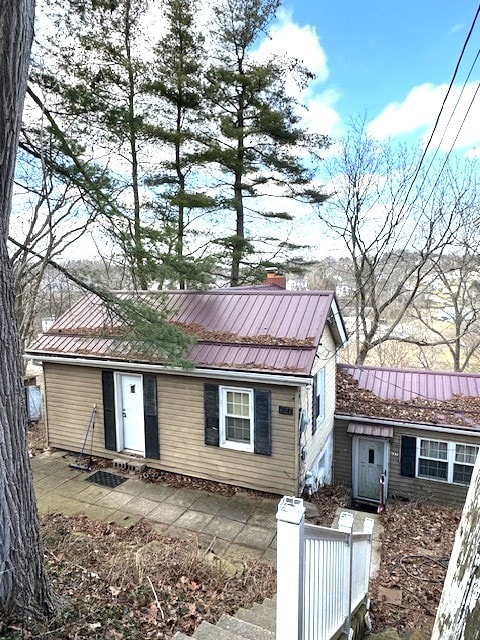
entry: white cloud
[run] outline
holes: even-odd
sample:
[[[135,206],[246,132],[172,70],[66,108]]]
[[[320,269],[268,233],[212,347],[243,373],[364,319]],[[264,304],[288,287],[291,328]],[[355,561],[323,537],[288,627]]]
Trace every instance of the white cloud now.
[[[369,133],[377,138],[382,139],[401,134],[410,133],[431,125],[434,121],[446,92],[446,85],[435,86],[431,84],[425,84],[412,89],[403,102],[390,103],[376,119],[372,121],[369,127]]]
[[[402,135],[417,134],[420,138],[422,146],[426,146],[448,90],[448,85],[423,84],[412,89],[403,102],[390,103],[377,118],[369,124],[369,133],[376,138],[381,139]],[[477,124],[480,119],[480,100],[475,93],[478,88],[478,83],[469,83],[463,90],[458,86],[453,87],[446,102],[430,146],[432,150],[439,148],[446,153],[452,149],[467,149],[480,143],[480,130]]]
[[[315,75],[319,82],[325,82],[329,75],[326,55],[320,43],[315,27],[308,25],[300,26],[292,21],[292,13],[281,9],[278,15],[278,21],[271,28],[268,35],[259,47],[258,52],[261,57],[269,57],[273,55],[284,55],[297,60]]]
[[[480,158],[480,146],[477,146],[467,151],[465,155],[466,155],[466,157],[471,159],[476,158]]]
[[[293,77],[287,80],[286,87],[288,93],[294,97],[306,108],[302,110],[302,123],[309,131],[329,135],[335,135],[340,129],[340,117],[335,109],[335,105],[339,98],[339,93],[323,86],[329,78],[329,73],[327,56],[321,44],[315,27],[311,25],[299,25],[293,21],[291,12],[282,9],[279,13],[277,22],[272,26],[267,37],[262,41],[255,53],[256,58],[262,60],[274,57],[286,56],[291,59],[296,60],[315,76],[306,86],[299,86]]]
[[[314,133],[329,135],[334,135],[339,129],[341,125],[340,117],[334,106],[339,95],[334,92],[328,91],[316,95],[314,94],[306,98],[307,111],[303,119],[304,124],[308,130]]]

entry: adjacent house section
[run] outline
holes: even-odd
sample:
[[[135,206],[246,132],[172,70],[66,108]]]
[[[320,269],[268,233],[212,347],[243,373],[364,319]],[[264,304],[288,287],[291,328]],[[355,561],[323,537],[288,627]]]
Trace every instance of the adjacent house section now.
[[[116,292],[118,299],[135,301],[136,297],[166,315],[168,321],[196,339],[186,355],[192,368],[170,368],[157,349],[142,349],[141,339],[127,339],[122,334],[122,320],[98,297],[89,293],[53,324],[27,351],[27,356],[41,362],[44,368],[48,440],[51,447],[75,452],[80,451],[93,405],[98,409],[92,443],[93,455],[115,458],[142,459],[153,468],[290,496],[332,480],[336,351],[347,339],[333,292],[287,291],[270,278],[265,285],[206,291],[136,292]]]
[[[480,444],[480,375],[451,372],[394,369],[353,365],[339,365],[337,372],[337,402],[335,424],[334,481],[351,485],[353,500],[376,505],[385,503],[388,496],[413,500],[428,500],[461,505],[465,499]]]

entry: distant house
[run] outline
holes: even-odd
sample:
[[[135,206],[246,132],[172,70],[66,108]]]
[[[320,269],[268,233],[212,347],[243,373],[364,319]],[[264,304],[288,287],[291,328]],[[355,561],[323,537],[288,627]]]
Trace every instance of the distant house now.
[[[382,483],[385,495],[412,500],[428,500],[460,504],[464,502],[480,443],[480,375],[463,373],[419,370],[406,370],[354,365],[339,365],[337,375],[337,403],[335,421],[334,476],[336,482],[352,485],[352,497],[359,502],[378,504]]]
[[[48,440],[51,447],[74,452],[80,451],[93,405],[97,405],[97,418],[93,440],[93,454],[109,458],[140,459],[153,468],[280,494],[300,494],[306,484],[311,487],[332,477],[333,423],[335,404],[335,354],[346,338],[335,296],[330,292],[284,290],[284,279],[272,275],[263,286],[199,291],[117,293],[118,298],[139,298],[167,311],[168,319],[198,338],[186,356],[194,364],[192,369],[168,368],[159,356],[144,356],[138,344],[127,344],[118,337],[119,320],[107,313],[103,301],[91,294],[84,297],[50,327],[29,347],[27,355],[44,365]]]

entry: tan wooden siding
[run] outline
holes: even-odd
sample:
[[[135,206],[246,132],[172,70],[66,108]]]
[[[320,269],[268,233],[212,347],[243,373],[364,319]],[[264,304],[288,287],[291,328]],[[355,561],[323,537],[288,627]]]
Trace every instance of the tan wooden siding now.
[[[305,467],[307,471],[314,465],[322,450],[333,428],[336,396],[335,397],[336,381],[336,372],[335,343],[328,327],[326,327],[318,351],[313,373],[317,373],[321,368],[325,368],[325,417],[313,436],[311,423],[313,402],[312,395],[312,387],[308,388],[307,406],[305,407],[310,417],[310,425],[307,429],[305,441],[307,449],[307,455]]]
[[[279,405],[295,407],[295,389],[291,387],[272,387],[272,456],[265,456],[204,445],[204,399],[203,392],[205,380],[180,376],[157,375],[160,460],[148,460],[149,466],[173,472],[281,494],[286,493],[290,495],[297,490],[295,431],[295,409],[292,416],[279,414]],[[45,365],[50,446],[72,451],[80,451],[93,402],[98,404],[98,408],[93,451],[98,456],[114,457],[115,453],[104,449],[104,438],[101,369],[49,364]],[[229,382],[228,386],[249,386]],[[219,381],[208,381],[225,384]]]
[[[105,452],[104,443],[102,389],[101,371],[98,369],[57,365],[45,363],[44,367],[46,402],[46,408],[48,420],[48,438],[49,446],[75,452],[80,451],[88,425],[93,405],[97,403],[97,411],[93,436],[93,454],[100,456]],[[87,444],[90,452],[90,437]]]
[[[388,497],[419,501],[429,501],[443,504],[460,505],[464,503],[468,487],[462,485],[420,478],[413,478],[402,476],[400,472],[401,456],[401,436],[406,436],[475,445],[480,446],[480,438],[478,437],[423,430],[419,428],[402,427],[394,426],[394,436],[390,443],[389,475],[388,486]],[[352,436],[347,433],[348,421],[335,420],[334,470],[334,483],[352,485]]]

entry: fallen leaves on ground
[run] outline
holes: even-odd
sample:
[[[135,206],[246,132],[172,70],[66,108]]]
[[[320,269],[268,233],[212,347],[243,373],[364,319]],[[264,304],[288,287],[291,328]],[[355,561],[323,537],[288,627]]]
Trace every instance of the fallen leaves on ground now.
[[[47,569],[51,586],[64,603],[56,618],[48,622],[38,623],[0,620],[0,637],[4,640],[27,640],[47,637],[52,640],[117,640],[124,637],[133,640],[170,639],[178,630],[190,635],[203,619],[213,623],[224,613],[233,613],[242,606],[248,607],[274,594],[276,586],[275,571],[269,566],[257,561],[242,561],[235,576],[224,572],[220,564],[214,565],[205,558],[205,553],[197,544],[162,536],[145,520],[130,528],[88,520],[84,516],[67,517],[56,514],[44,517],[42,521]]]
[[[117,640],[128,637],[133,640],[162,638],[168,640],[178,629],[190,634],[202,620],[214,621],[224,612],[232,613],[241,606],[248,606],[273,594],[275,590],[275,572],[269,567],[256,563],[246,563],[245,582],[223,576],[219,581],[214,569],[215,581],[200,579],[196,576],[183,582],[177,572],[173,582],[164,576],[165,585],[157,591],[157,601],[144,572],[141,584],[131,587],[145,563],[140,552],[140,566],[132,567],[132,555],[162,537],[155,536],[148,524],[141,522],[131,529],[91,522],[84,518],[66,518],[52,516],[44,520],[44,527],[56,531],[53,547],[47,534],[47,558],[53,584],[66,603],[64,611],[45,629],[52,640]],[[384,527],[380,572],[370,585],[373,632],[379,632],[389,627],[401,632],[412,627],[431,632],[461,510],[430,504],[418,504],[390,501],[380,519]],[[279,497],[220,483],[149,469],[143,478],[148,482],[191,488],[232,496],[242,493],[275,498]],[[350,507],[350,491],[342,485],[324,486],[309,499],[317,506],[318,515],[309,519],[314,525],[331,526],[338,507]],[[166,538],[163,549],[154,554],[153,563],[162,562],[167,575],[171,568],[172,554],[185,551],[185,543]],[[31,631],[17,624],[6,634],[0,617],[0,639],[24,640],[43,637],[38,631]],[[44,427],[41,422],[29,431],[34,454],[43,450]],[[88,550],[89,566],[82,565],[82,549],[85,545]],[[95,459],[94,468],[108,466],[109,460]],[[196,559],[188,563],[189,571],[183,574],[185,578],[193,571]],[[88,627],[106,620],[109,627]]]
[[[258,491],[253,489],[243,488],[237,486],[174,473],[149,468],[140,475],[144,481],[149,483],[162,484],[175,488],[188,488],[226,496],[247,495],[255,496],[261,498],[272,498],[280,501],[281,495]]]
[[[308,498],[316,507],[319,514],[309,519],[310,523],[320,526],[331,527],[338,508],[349,508],[351,501],[349,489],[343,485],[326,485]]]
[[[385,530],[382,535],[381,562],[380,571],[370,585],[371,611],[374,632],[379,632],[391,626],[401,632],[408,628],[416,628],[429,634],[432,629],[442,590],[456,529],[460,520],[461,510],[432,504],[417,504],[397,502],[390,502],[381,520]]]

